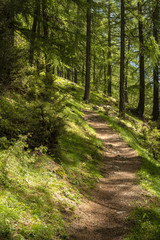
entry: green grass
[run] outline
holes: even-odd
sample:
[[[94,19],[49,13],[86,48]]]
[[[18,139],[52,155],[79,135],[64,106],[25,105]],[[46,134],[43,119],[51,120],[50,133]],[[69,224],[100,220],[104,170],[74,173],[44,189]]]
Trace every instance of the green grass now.
[[[74,207],[81,202],[83,195],[89,196],[90,191],[100,179],[100,166],[102,159],[102,142],[96,138],[95,131],[84,121],[82,109],[89,107],[83,103],[83,89],[77,85],[73,85],[71,82],[61,79],[57,79],[55,84],[58,98],[63,95],[63,112],[55,113],[54,99],[44,99],[51,97],[53,93],[44,94],[44,86],[40,83],[40,88],[37,86],[32,86],[27,89],[25,96],[14,92],[9,92],[1,98],[0,110],[1,112],[1,129],[2,129],[0,141],[0,239],[5,240],[51,240],[68,239],[66,228],[70,223],[69,218],[74,215]],[[64,125],[58,140],[59,143],[55,153],[47,150],[47,146],[43,145],[30,149],[28,144],[31,144],[32,135],[23,135],[38,124],[41,120],[41,106],[44,111],[45,122],[53,122],[53,128],[56,117],[63,117]],[[36,127],[35,132],[40,139],[42,133],[41,130]],[[35,87],[39,94],[35,95]],[[38,106],[36,99],[38,95]],[[36,138],[36,143],[40,143]],[[46,137],[50,136],[47,133]]]
[[[80,195],[76,190],[63,179],[65,174],[64,170],[60,171],[60,166],[55,164],[53,159],[45,154],[40,148],[32,154],[23,150],[26,145],[24,138],[20,139],[12,146],[8,150],[2,151],[0,155],[1,161],[1,168],[0,181],[1,185],[0,202],[0,238],[5,239],[59,239],[59,235],[66,237],[65,228],[65,223],[62,216],[61,210],[67,207],[72,209],[75,203],[79,201]],[[67,191],[68,195],[63,194]]]
[[[100,165],[102,161],[102,142],[98,139],[96,137],[95,131],[88,125],[84,119],[84,114],[81,110],[91,107],[84,103],[83,98],[84,89],[77,85],[72,83],[69,81],[61,79],[61,82],[59,82],[59,86],[64,92],[64,89],[67,90],[66,97],[66,106],[65,113],[67,117],[66,120],[66,126],[64,134],[62,134],[59,140],[60,144],[61,152],[61,159],[63,159],[63,166],[66,170],[70,182],[76,186],[83,194],[89,193],[89,189],[93,188],[101,176],[100,173]],[[99,97],[95,93],[95,96]]]

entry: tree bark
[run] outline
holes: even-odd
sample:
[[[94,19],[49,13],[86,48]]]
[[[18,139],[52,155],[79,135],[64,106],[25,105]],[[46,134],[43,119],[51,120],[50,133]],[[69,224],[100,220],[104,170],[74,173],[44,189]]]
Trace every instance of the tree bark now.
[[[42,7],[43,23],[43,27],[44,39],[47,39],[49,34],[49,30],[48,23],[49,19],[48,18],[48,11],[47,0],[42,0]],[[46,75],[50,72],[50,68],[49,61],[47,54],[45,52],[45,57],[46,71]]]
[[[129,63],[129,59],[130,45],[130,40],[128,40],[128,50],[127,48],[128,52],[128,55],[126,63],[126,68],[125,83],[125,103],[128,103],[128,90],[127,92],[128,84],[128,77]]]
[[[109,1],[108,16],[108,30],[109,28],[108,33],[108,70],[107,74],[108,82],[108,96],[111,96],[112,95],[111,76],[112,72],[111,59],[111,4],[110,0]]]
[[[76,24],[76,28],[77,26],[75,36],[75,40],[74,47],[75,45],[75,50],[76,52],[78,48],[79,38],[79,32],[78,28],[79,22],[79,18],[80,16],[79,15],[80,9],[78,5],[77,4],[77,9]],[[78,82],[77,67],[75,62],[74,71],[74,82],[77,83],[78,83]]]
[[[104,75],[104,88],[103,93],[106,94],[107,90],[106,92],[107,84],[107,73],[106,69],[107,65],[106,67],[106,62],[105,53],[103,49],[103,59],[104,63],[103,67]]]
[[[159,107],[159,76],[158,61],[154,67],[153,74],[153,92],[153,113],[152,111],[153,120],[156,121],[158,120],[160,116]],[[159,5],[158,0],[157,0],[155,9],[153,13],[153,35],[157,44],[158,44],[159,39],[158,38],[158,28],[159,12]]]
[[[36,33],[37,27],[37,16],[38,14],[37,1],[36,4],[34,12],[34,17],[33,22],[31,35],[30,48],[29,58],[29,62],[31,66],[33,65],[34,55],[34,49],[35,45],[34,47]]]
[[[77,83],[78,82],[77,75],[77,70],[75,66],[74,71],[74,82]]]
[[[67,79],[70,80],[71,76],[70,77],[71,73],[71,70],[69,69],[67,69]]]
[[[107,77],[106,64],[104,64],[104,93],[105,95],[107,91],[106,90],[107,81]]]
[[[85,64],[83,64],[82,69],[82,84],[86,83],[85,82]]]
[[[87,28],[86,45],[86,79],[85,86],[84,101],[88,103],[90,98],[90,73],[91,57],[91,0],[87,0],[88,5],[87,6]]]
[[[37,36],[39,41],[40,37],[40,26],[41,28],[40,23],[40,18],[41,12],[40,14],[41,7],[40,2],[41,1],[37,0],[37,20],[38,24],[37,29]],[[39,76],[40,70],[40,49],[38,46],[37,53],[37,70]]]
[[[143,30],[142,13],[142,5],[139,1],[138,5],[139,21],[139,48],[140,53],[139,60],[139,64],[140,82],[139,99],[138,110],[137,108],[139,117],[143,119],[143,117],[145,106],[145,79],[144,62],[144,37]]]
[[[11,29],[11,45],[14,46],[14,34],[15,28],[14,24],[15,18],[15,13],[14,0],[12,0],[10,1],[11,5],[11,12],[10,16],[11,15],[10,23],[9,26],[10,24],[9,28]]]
[[[125,117],[125,94],[124,89],[125,73],[125,4],[124,0],[121,0],[121,52],[120,69],[120,94],[119,107],[119,111],[120,117]]]
[[[93,61],[93,84],[96,89],[96,57],[94,54]]]
[[[60,76],[60,71],[58,65],[57,68],[57,75]]]
[[[55,66],[53,64],[52,73],[55,74]]]

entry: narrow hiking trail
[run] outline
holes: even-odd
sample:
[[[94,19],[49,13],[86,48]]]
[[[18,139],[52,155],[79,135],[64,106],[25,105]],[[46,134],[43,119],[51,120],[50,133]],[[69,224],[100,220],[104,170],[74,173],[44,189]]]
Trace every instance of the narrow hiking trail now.
[[[118,134],[111,129],[104,120],[102,120],[98,114],[87,109],[85,112],[85,120],[97,131],[97,137],[104,141],[104,160],[102,170],[103,177],[92,194],[92,200],[85,200],[76,210],[76,214],[81,218],[74,221],[71,229],[69,230],[70,240],[122,240],[125,235],[129,233],[132,224],[125,220],[137,202],[143,203],[147,192],[141,189],[139,185],[136,184],[136,172],[140,167],[140,159],[136,151],[129,147],[118,135]]]

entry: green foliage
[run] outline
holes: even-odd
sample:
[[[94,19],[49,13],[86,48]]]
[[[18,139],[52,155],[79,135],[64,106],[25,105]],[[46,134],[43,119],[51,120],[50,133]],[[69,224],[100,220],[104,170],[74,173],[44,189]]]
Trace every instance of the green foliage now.
[[[63,112],[64,104],[63,105],[64,97],[60,93],[54,86],[54,80],[51,76],[47,76],[47,80],[43,75],[41,78],[30,76],[23,82],[23,95],[19,93],[13,92],[8,92],[5,96],[1,97],[0,102],[1,119],[0,124],[1,136],[3,140],[3,136],[9,140],[19,137],[19,134],[26,134],[30,133],[30,137],[28,139],[29,146],[32,148],[38,147],[42,145],[47,146],[50,152],[54,148],[57,143],[59,136],[63,130],[64,122],[63,120],[64,116]],[[4,148],[4,144],[1,140],[1,144]]]
[[[44,154],[45,150],[42,146],[33,153],[24,150],[27,146],[27,136],[23,136],[11,146],[10,146],[8,150],[1,151],[0,156],[0,186],[1,190],[0,199],[0,236],[2,240],[21,239],[59,239],[58,235],[66,236],[64,222],[60,210],[56,205],[59,204],[64,208],[65,204],[72,208],[73,201],[69,195],[64,195],[64,190],[71,193],[75,202],[78,197],[78,193],[75,193],[71,186],[63,180],[59,180],[59,176],[54,169],[56,166],[55,161]],[[77,194],[77,197],[73,196]]]
[[[159,152],[160,146],[160,140],[159,142],[160,136],[160,130],[158,129],[157,128],[157,124],[150,122],[149,126],[145,127],[144,126],[143,132],[145,140],[146,145],[146,149],[147,147],[149,151],[153,155],[154,159],[159,160],[160,160],[160,150]]]
[[[145,206],[147,207],[142,208],[136,207],[134,211],[128,219],[128,221],[134,222],[135,226],[133,229],[132,234],[125,238],[125,240],[144,240],[142,239],[150,240],[158,240],[160,237],[160,209],[156,207],[157,208],[153,207],[146,206],[150,204],[149,203]]]
[[[147,52],[147,56],[148,54],[153,63],[153,66],[157,64],[158,62],[158,61],[160,54],[159,46],[154,37],[152,35],[149,40],[147,42],[146,46],[148,51]]]
[[[5,92],[15,79],[20,76],[21,70],[24,66],[25,59],[24,56],[24,51],[22,54],[22,49],[18,48],[14,43],[14,36],[15,38],[14,27],[15,22],[14,15],[14,10],[13,4],[12,6],[13,1],[7,1],[1,0],[0,5],[0,37],[1,41],[0,48],[0,89],[1,95]],[[23,49],[25,52],[24,48]]]

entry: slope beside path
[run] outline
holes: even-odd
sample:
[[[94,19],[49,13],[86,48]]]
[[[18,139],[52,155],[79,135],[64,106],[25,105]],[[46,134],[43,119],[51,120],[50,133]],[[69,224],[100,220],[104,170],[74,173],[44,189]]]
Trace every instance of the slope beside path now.
[[[135,150],[130,147],[109,127],[105,121],[101,119],[97,113],[87,110],[85,112],[85,120],[97,131],[97,137],[104,141],[104,160],[102,168],[103,177],[92,194],[92,200],[87,200],[76,209],[76,214],[81,218],[74,221],[71,229],[69,229],[70,240],[121,240],[129,233],[132,226],[132,223],[126,220],[135,205],[135,204],[144,202],[147,192],[141,189],[137,182],[136,172],[140,167],[140,159]]]

